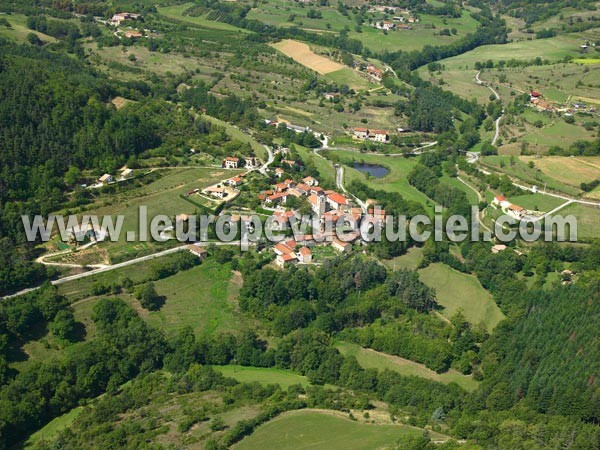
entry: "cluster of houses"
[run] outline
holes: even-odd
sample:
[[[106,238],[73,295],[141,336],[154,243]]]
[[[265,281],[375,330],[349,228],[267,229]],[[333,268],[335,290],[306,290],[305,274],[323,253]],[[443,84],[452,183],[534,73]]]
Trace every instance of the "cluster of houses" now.
[[[389,143],[390,139],[390,136],[387,130],[370,129],[362,127],[358,127],[353,129],[353,138],[360,140],[368,140],[376,142],[385,143]]]
[[[492,203],[496,208],[500,208],[505,214],[509,215],[518,220],[524,217],[528,212],[525,208],[511,203],[505,197],[501,196],[497,196],[493,199]]]
[[[555,107],[551,104],[543,99],[543,97],[541,93],[537,91],[530,91],[530,104],[540,112],[545,111],[551,112],[555,111]]]
[[[222,160],[221,167],[227,169],[236,169],[241,168],[243,162],[243,166],[247,169],[252,170],[260,166],[260,160],[255,157],[248,157],[244,158],[244,161],[237,157],[228,156]]]
[[[265,208],[274,208],[273,219],[273,231],[289,229],[292,218],[300,220],[300,213],[296,210],[285,209],[286,200],[291,196],[307,199],[312,211],[320,226],[318,240],[314,235],[306,234],[278,243],[273,249],[276,255],[276,264],[281,267],[291,264],[300,263],[310,263],[312,259],[312,248],[318,245],[328,245],[340,253],[349,253],[352,249],[352,244],[359,240],[360,234],[354,229],[348,231],[342,240],[336,235],[336,225],[341,218],[351,220],[358,225],[363,218],[363,212],[361,208],[355,207],[349,198],[333,190],[326,190],[319,186],[318,179],[308,176],[297,183],[290,179],[276,184],[270,189],[259,194],[259,198],[263,203]],[[374,220],[381,225],[385,222],[385,211],[377,211]],[[370,214],[375,214],[371,209]]]
[[[133,170],[125,166],[119,169],[120,173],[118,178],[116,179],[112,174],[106,173],[99,177],[97,181],[97,186],[103,186],[114,183],[116,181],[122,181],[131,178],[133,175]]]
[[[563,113],[567,116],[571,115],[575,112],[583,112],[594,113],[597,111],[595,107],[588,107],[588,105],[582,102],[574,102],[570,105],[560,105],[554,104],[544,99],[544,97],[540,91],[530,91],[530,105],[541,112],[545,111]]]

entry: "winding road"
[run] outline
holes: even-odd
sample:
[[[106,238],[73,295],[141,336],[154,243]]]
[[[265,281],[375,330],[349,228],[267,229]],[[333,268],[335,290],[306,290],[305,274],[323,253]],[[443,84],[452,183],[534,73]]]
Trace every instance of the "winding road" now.
[[[478,71],[475,77],[477,84],[484,86],[491,90],[491,91],[497,100],[501,100],[499,93],[492,87],[480,78],[481,71]],[[500,124],[505,112],[503,108],[501,115],[496,119],[495,124],[495,134],[491,144],[495,146],[500,134]]]

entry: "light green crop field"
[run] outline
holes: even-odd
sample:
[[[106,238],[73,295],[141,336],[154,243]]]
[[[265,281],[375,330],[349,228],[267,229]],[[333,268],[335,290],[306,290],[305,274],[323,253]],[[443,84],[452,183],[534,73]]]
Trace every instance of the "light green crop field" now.
[[[306,377],[287,370],[272,368],[264,368],[233,365],[226,366],[213,366],[214,369],[220,372],[227,377],[233,378],[240,382],[258,382],[263,385],[274,384],[280,385],[282,389],[286,389],[290,386],[299,384],[305,387],[311,384]]]
[[[369,154],[350,151],[338,150],[328,150],[325,154],[330,155],[335,158],[339,158],[343,163],[350,166],[344,168],[345,182],[347,186],[354,179],[365,183],[373,188],[391,192],[396,192],[400,194],[407,200],[419,202],[429,209],[433,208],[433,201],[408,183],[407,178],[408,174],[416,164],[417,160],[413,158],[395,157]],[[378,164],[389,168],[390,172],[385,176],[381,178],[368,177],[364,174],[352,168],[352,162],[359,162],[363,161],[370,164]]]
[[[301,411],[287,412],[261,426],[251,435],[247,437],[234,447],[237,450],[288,450],[327,450],[336,449],[353,450],[376,449],[394,446],[402,437],[412,436],[416,437],[422,434],[424,430],[403,425],[381,425],[361,423],[323,411]],[[436,439],[440,436],[435,433]]]
[[[341,353],[345,356],[354,356],[359,364],[364,368],[374,368],[380,371],[387,369],[395,371],[405,376],[415,376],[432,380],[447,384],[453,382],[457,384],[467,391],[474,391],[478,386],[478,382],[474,380],[471,376],[464,375],[451,368],[447,373],[439,374],[423,365],[410,360],[376,351],[372,349],[367,349],[352,343],[343,342],[336,346]]]
[[[419,275],[421,280],[436,291],[436,297],[439,304],[444,307],[442,314],[449,319],[461,309],[467,321],[475,325],[483,324],[490,333],[494,328],[505,316],[496,304],[491,294],[483,288],[475,276],[470,275],[459,272],[442,263],[434,263],[423,269],[419,270]]]
[[[141,316],[151,325],[164,330],[169,335],[175,334],[186,326],[191,326],[197,336],[214,334],[220,332],[241,330],[245,324],[243,317],[238,313],[236,300],[242,281],[239,274],[233,276],[229,264],[221,265],[209,258],[200,265],[186,271],[180,272],[170,277],[154,282],[157,293],[167,299],[159,311],[148,312],[144,310],[140,311]]]

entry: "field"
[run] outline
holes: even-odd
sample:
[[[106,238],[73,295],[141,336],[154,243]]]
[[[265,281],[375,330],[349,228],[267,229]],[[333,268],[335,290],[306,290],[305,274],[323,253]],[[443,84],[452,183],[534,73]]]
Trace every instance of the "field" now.
[[[408,183],[407,176],[410,171],[416,164],[418,160],[401,157],[390,157],[379,155],[340,150],[328,150],[326,154],[334,159],[340,160],[343,163],[350,166],[344,169],[345,180],[346,186],[353,180],[358,180],[363,182],[373,188],[401,194],[406,200],[410,200],[418,202],[429,208],[433,208],[433,201]],[[391,170],[387,175],[381,178],[368,177],[364,174],[352,168],[351,166],[354,161],[372,164],[379,164]]]
[[[245,33],[250,33],[249,31],[226,23],[209,20],[203,17],[195,17],[183,14],[185,11],[194,5],[194,3],[186,3],[183,4],[165,7],[157,7],[157,11],[162,15],[170,19],[171,19],[206,28],[228,31],[233,31]]]
[[[577,52],[582,38],[597,32],[597,30],[588,30],[587,32],[566,34],[547,39],[538,39],[530,41],[521,41],[503,44],[484,45],[461,55],[445,59],[440,61],[445,69],[473,69],[476,61],[483,62],[490,60],[497,62],[502,60],[507,61],[512,59],[528,61],[538,57],[552,61],[557,61],[562,59],[566,56],[578,56]]]
[[[369,83],[364,79],[353,69],[316,53],[305,43],[289,39],[285,39],[277,43],[270,45],[285,55],[293,59],[300,64],[322,75],[334,82],[348,85],[354,89],[363,89],[368,87]]]
[[[258,382],[264,385],[271,384],[279,384],[284,390],[290,386],[299,384],[305,387],[311,384],[306,377],[284,369],[251,367],[233,365],[227,366],[213,366],[214,369],[220,372],[227,377],[233,378],[240,382]]]
[[[149,324],[162,329],[169,334],[174,334],[186,326],[192,327],[196,336],[212,334],[222,331],[238,330],[243,326],[243,322],[237,313],[235,300],[242,284],[241,275],[237,274],[233,275],[228,265],[220,265],[210,259],[187,271],[180,272],[170,277],[155,282],[156,291],[161,295],[166,297],[166,302],[159,311],[151,312],[141,311],[141,315]]]
[[[329,411],[311,411],[298,411],[285,413],[261,426],[251,435],[233,447],[237,450],[272,450],[289,450],[329,450],[333,448],[348,450],[369,449],[375,449],[390,446],[407,436],[420,436],[424,430],[401,425],[378,425],[355,422]],[[433,433],[435,438],[440,436]]]
[[[526,184],[539,186],[538,188],[543,189],[545,184],[547,189],[562,192],[569,195],[579,195],[581,191],[578,186],[576,187],[563,183],[553,177],[557,174],[553,172],[546,173],[541,170],[537,170],[538,165],[544,158],[535,159],[533,168],[529,167],[522,158],[512,158],[508,156],[498,156],[486,156],[481,158],[483,165],[488,165],[495,170],[508,173],[511,176],[520,179]]]
[[[390,270],[402,270],[400,269],[416,270],[423,258],[423,251],[421,247],[411,247],[406,254],[397,257],[389,260],[383,260],[383,264]]]
[[[248,13],[248,18],[259,20],[267,24],[284,27],[291,27],[296,26],[305,30],[317,33],[338,33],[346,27],[350,28],[349,37],[361,41],[364,46],[375,52],[406,50],[404,51],[420,50],[426,45],[450,44],[468,33],[474,32],[477,27],[478,23],[466,10],[460,18],[445,18],[425,14],[421,14],[419,23],[411,24],[411,29],[407,30],[402,29],[392,30],[386,33],[375,28],[372,24],[383,19],[390,21],[393,15],[380,12],[369,12],[366,17],[367,21],[358,27],[354,15],[350,12],[347,17],[340,13],[335,6],[318,6],[314,4],[309,7],[317,11],[322,17],[308,17],[309,8],[301,3],[289,2],[285,0],[269,0],[258,4]],[[456,34],[448,36],[439,35],[439,31],[445,28],[456,30]]]
[[[425,378],[447,384],[452,382],[456,383],[467,391],[474,391],[478,386],[478,382],[474,380],[471,376],[464,375],[452,369],[445,373],[439,374],[423,365],[407,359],[379,352],[372,349],[365,349],[356,344],[343,342],[336,346],[344,356],[354,356],[363,368],[374,368],[380,371],[387,369],[395,371],[405,376],[415,376]]]
[[[600,208],[578,204],[571,204],[560,211],[560,214],[564,216],[569,215],[573,215],[577,218],[578,230],[578,239],[597,239],[600,227]]]
[[[560,182],[573,187],[579,188],[580,183],[588,183],[600,178],[600,157],[568,157],[552,156],[541,158],[537,158],[529,156],[521,156],[520,159],[526,164],[533,160],[536,168],[546,175],[555,179]]]
[[[442,314],[449,319],[456,313],[461,310],[467,320],[474,325],[483,324],[490,333],[494,328],[505,316],[496,304],[490,293],[483,288],[475,276],[461,273],[441,263],[434,263],[423,269],[419,270],[419,275],[421,280],[436,291],[436,297],[439,304],[444,307]]]
[[[309,68],[322,75],[337,71],[346,67],[342,64],[331,60],[323,56],[314,53],[307,44],[301,42],[288,39],[286,39],[271,45],[275,48],[286,55],[292,58],[299,63]]]
[[[508,199],[510,202],[528,209],[544,212],[548,212],[566,202],[565,200],[547,195],[537,193],[535,194],[525,194],[517,196],[510,196]]]
[[[4,37],[21,42],[26,42],[28,34],[32,33],[38,36],[43,41],[47,43],[53,43],[57,41],[55,38],[39,32],[32,30],[27,27],[27,16],[20,14],[0,14],[0,18],[6,19],[10,24],[12,28],[8,28],[0,25],[0,37]]]

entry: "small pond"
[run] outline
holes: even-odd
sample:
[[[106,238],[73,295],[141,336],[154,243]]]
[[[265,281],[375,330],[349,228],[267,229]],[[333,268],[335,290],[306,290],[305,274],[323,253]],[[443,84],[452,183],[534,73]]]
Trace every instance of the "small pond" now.
[[[381,178],[385,176],[389,173],[389,169],[383,166],[376,164],[370,164],[366,163],[354,162],[353,168],[363,173],[367,173],[376,178]]]

